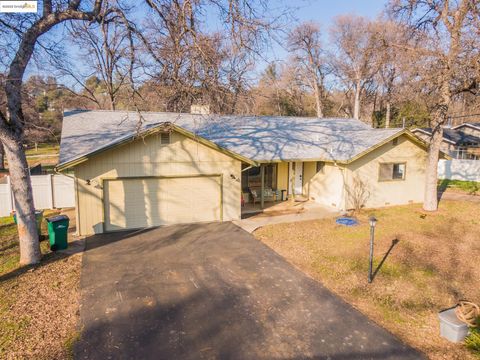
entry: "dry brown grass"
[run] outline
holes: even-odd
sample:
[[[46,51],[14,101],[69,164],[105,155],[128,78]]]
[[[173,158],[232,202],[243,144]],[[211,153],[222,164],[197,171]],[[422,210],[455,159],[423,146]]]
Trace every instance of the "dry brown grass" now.
[[[0,359],[65,359],[70,357],[71,344],[77,335],[79,281],[81,264],[81,254],[70,255],[50,252],[47,241],[42,241],[42,250],[44,257],[41,264],[37,266],[22,268],[18,266],[18,241],[15,228],[10,219],[3,219],[0,232]],[[75,225],[70,211],[71,227]],[[42,232],[46,234],[45,225]]]
[[[472,359],[477,358],[461,344],[453,344],[439,337],[438,311],[453,305],[464,297],[480,303],[480,279],[478,267],[480,256],[480,203],[443,201],[437,213],[424,213],[419,205],[396,207],[366,211],[358,217],[361,225],[349,228],[337,225],[330,219],[298,223],[267,226],[256,231],[257,237],[302,270],[320,281],[368,316],[413,346],[424,352],[432,359]],[[377,266],[394,241],[398,240],[371,285],[367,284],[369,241],[368,217],[372,213],[378,218],[375,254]]]

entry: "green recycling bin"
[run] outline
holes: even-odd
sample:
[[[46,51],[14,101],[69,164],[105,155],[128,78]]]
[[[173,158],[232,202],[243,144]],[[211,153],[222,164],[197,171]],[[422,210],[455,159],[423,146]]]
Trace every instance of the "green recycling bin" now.
[[[66,249],[68,246],[68,232],[69,220],[68,216],[64,215],[59,215],[52,217],[46,218],[49,237],[50,249],[53,251]]]
[[[43,220],[43,210],[36,210],[35,213],[37,228],[38,234],[40,238],[41,235],[41,224]],[[16,214],[14,211],[13,214],[14,223],[17,224],[17,221]]]

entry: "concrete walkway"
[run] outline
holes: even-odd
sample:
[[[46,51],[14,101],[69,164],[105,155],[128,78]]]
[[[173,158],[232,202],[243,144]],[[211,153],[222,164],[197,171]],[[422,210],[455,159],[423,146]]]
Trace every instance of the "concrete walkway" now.
[[[251,233],[261,227],[268,225],[313,220],[333,217],[341,215],[338,211],[318,204],[313,202],[306,202],[304,205],[304,211],[299,213],[295,213],[283,215],[270,215],[267,213],[261,213],[245,219],[234,221],[234,224]]]
[[[181,225],[131,232],[105,234],[87,238],[82,268],[80,317],[82,333],[80,339],[74,347],[74,358],[91,360],[118,359],[173,359],[178,360],[215,359],[248,360],[317,359],[346,360],[367,359],[410,360],[423,358],[422,354],[411,348],[377,325],[320,284],[292,266],[285,260],[250,234],[230,223],[212,223],[208,224]]]

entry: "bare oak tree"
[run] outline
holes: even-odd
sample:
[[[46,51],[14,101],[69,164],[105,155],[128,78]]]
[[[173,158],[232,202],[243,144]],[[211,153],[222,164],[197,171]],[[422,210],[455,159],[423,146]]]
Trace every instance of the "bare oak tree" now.
[[[372,82],[375,75],[378,71],[378,54],[377,50],[379,43],[379,35],[375,26],[365,18],[350,15],[337,17],[330,31],[331,41],[335,48],[335,54],[332,61],[332,67],[337,76],[347,88],[353,88],[354,97],[353,116],[356,120],[360,118],[361,99],[364,91],[368,85]]]
[[[382,98],[385,103],[385,127],[389,129],[392,115],[392,103],[395,97],[398,97],[398,91],[401,84],[401,78],[404,71],[403,67],[405,63],[404,58],[404,52],[399,52],[395,45],[403,41],[401,29],[393,21],[382,21],[378,20],[374,24],[377,28],[380,40],[377,47],[378,71],[376,80],[382,93]]]
[[[122,91],[128,85],[132,69],[130,61],[135,48],[131,42],[131,35],[123,23],[119,21],[116,12],[109,17],[104,17],[97,23],[72,23],[69,28],[70,36],[69,43],[79,48],[79,58],[82,64],[82,71],[76,71],[74,64],[63,59],[55,58],[55,67],[60,70],[61,74],[73,79],[82,89],[81,95],[96,104],[100,109],[107,108],[115,111]],[[93,77],[99,80],[93,88],[90,81]]]
[[[478,0],[393,0],[390,4],[390,12],[410,35],[410,43],[398,44],[397,48],[408,53],[411,60],[410,66],[413,71],[413,78],[417,83],[412,89],[430,99],[431,124],[432,130],[427,161],[425,197],[423,208],[428,211],[434,211],[438,209],[437,188],[437,169],[440,147],[443,137],[443,127],[447,122],[450,108],[455,97],[462,93],[467,92],[476,94],[478,90],[479,69],[478,40]]]
[[[102,0],[96,0],[88,10],[81,7],[81,1],[60,2],[44,1],[41,15],[29,14],[22,16],[14,14],[0,18],[0,35],[10,38],[9,46],[16,50],[9,64],[5,86],[5,92],[7,100],[7,111],[0,113],[0,140],[3,144],[8,161],[17,214],[18,227],[20,244],[20,264],[30,264],[39,262],[41,257],[35,218],[32,190],[28,165],[23,147],[25,120],[22,107],[22,88],[23,76],[41,36],[47,33],[58,24],[71,20],[86,21],[97,21],[101,18]]]
[[[312,90],[315,100],[317,117],[322,118],[324,114],[322,101],[325,95],[324,82],[327,71],[326,60],[321,45],[321,37],[320,28],[318,24],[311,22],[306,22],[299,25],[290,32],[288,36],[288,49],[294,53],[294,63],[302,81]]]

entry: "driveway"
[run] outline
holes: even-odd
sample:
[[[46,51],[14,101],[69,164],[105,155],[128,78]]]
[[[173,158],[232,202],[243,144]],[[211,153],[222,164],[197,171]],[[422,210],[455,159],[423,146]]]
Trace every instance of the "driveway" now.
[[[173,226],[142,231],[100,235],[88,238],[83,260],[81,312],[82,336],[74,348],[76,359],[305,359],[419,359],[421,355],[378,326],[319,284],[289,264],[285,260],[248,233],[231,223],[213,223],[209,224]]]

